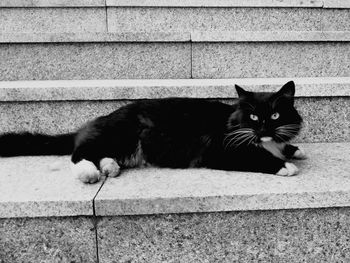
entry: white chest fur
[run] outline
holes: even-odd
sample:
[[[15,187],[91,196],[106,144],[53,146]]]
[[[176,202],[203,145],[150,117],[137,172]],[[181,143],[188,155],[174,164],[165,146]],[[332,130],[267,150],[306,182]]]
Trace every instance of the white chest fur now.
[[[283,155],[283,151],[285,147],[285,143],[278,143],[274,141],[265,141],[267,142],[263,142],[259,145],[262,147],[266,150],[273,154],[276,157],[280,159],[285,160],[286,158],[284,154]]]

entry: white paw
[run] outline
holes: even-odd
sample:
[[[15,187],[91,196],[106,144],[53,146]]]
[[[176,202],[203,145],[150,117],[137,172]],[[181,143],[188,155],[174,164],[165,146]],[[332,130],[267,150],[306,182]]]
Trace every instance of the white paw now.
[[[110,158],[102,158],[100,162],[100,168],[102,175],[110,177],[115,177],[119,175],[120,169],[119,165],[118,164],[114,159]]]
[[[84,159],[83,160],[77,163],[72,165],[72,171],[74,175],[75,176],[80,180],[85,183],[94,183],[98,182],[101,176],[100,173],[96,167],[93,163]]]
[[[307,156],[304,150],[300,148],[296,151],[295,152],[293,156],[293,158],[298,159],[307,159]]]
[[[292,176],[297,174],[299,170],[298,169],[294,164],[286,162],[285,165],[285,167],[281,168],[277,173],[277,175],[284,176]]]

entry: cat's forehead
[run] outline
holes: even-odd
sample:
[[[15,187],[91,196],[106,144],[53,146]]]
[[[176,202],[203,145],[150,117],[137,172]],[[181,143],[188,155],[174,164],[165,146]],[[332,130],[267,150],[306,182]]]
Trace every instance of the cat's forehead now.
[[[259,102],[261,103],[265,103],[269,102],[272,97],[274,93],[270,92],[255,92],[253,93],[252,94],[252,99],[259,103]]]

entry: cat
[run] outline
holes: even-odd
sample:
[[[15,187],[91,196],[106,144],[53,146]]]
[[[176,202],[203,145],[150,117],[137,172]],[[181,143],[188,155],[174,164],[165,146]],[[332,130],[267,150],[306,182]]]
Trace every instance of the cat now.
[[[100,180],[101,175],[112,177],[119,175],[121,169],[136,167],[145,167],[149,166],[175,168],[205,168],[266,173],[284,176],[291,176],[298,173],[298,168],[287,160],[293,158],[306,158],[304,151],[296,146],[287,143],[292,139],[297,136],[302,126],[302,119],[294,106],[295,83],[291,80],[276,92],[249,92],[235,84],[238,97],[237,104],[231,105],[220,102],[201,99],[187,98],[173,98],[142,100],[134,102],[122,107],[108,115],[99,117],[87,123],[75,133],[56,135],[51,135],[24,133],[16,134],[11,133],[0,135],[0,156],[37,155],[58,155],[71,154],[72,168],[73,173],[82,181],[86,183],[94,183]]]

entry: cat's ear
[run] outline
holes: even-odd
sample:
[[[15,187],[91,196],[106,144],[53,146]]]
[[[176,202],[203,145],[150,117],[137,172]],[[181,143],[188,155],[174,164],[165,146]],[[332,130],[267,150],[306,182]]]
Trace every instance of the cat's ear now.
[[[275,104],[281,101],[281,100],[286,101],[286,100],[290,102],[293,106],[294,102],[295,86],[295,85],[293,81],[290,81],[284,85],[281,89],[274,94],[273,98],[274,104]]]
[[[235,88],[239,98],[245,98],[249,96],[250,92],[249,92],[245,90],[241,87],[237,85],[235,85]]]
[[[291,98],[294,98],[295,90],[295,83],[292,81],[290,81],[287,83],[277,92],[278,96],[283,96]]]

